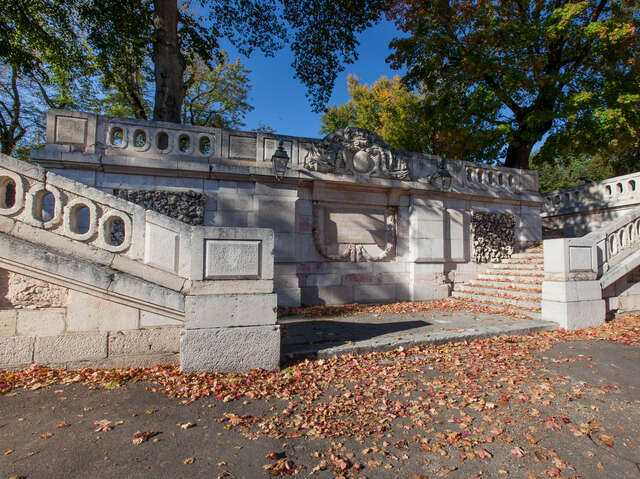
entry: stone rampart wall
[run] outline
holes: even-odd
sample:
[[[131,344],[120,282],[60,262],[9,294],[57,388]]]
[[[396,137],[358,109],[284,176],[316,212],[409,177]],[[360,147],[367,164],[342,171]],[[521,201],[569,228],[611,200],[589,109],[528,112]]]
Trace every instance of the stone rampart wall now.
[[[429,181],[441,161],[437,157],[393,150],[378,136],[352,128],[331,134],[323,140],[101,117],[82,113],[50,111],[47,121],[47,147],[34,153],[33,160],[55,172],[110,193],[116,191],[156,190],[162,195],[192,191],[205,194],[204,226],[269,228],[275,232],[274,282],[280,306],[439,299],[448,296],[452,282],[465,282],[485,266],[474,261],[471,216],[474,212],[507,214],[514,217],[514,248],[541,241],[540,204],[536,172],[450,161],[446,165],[453,178],[451,190],[441,192]],[[271,157],[280,140],[292,161],[281,182],[274,179]]]

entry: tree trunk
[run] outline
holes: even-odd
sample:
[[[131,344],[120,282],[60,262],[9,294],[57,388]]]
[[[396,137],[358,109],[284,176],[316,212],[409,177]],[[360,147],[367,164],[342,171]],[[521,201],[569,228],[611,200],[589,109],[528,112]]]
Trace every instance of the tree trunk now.
[[[504,166],[508,167],[525,169],[529,169],[529,159],[533,145],[522,145],[511,142],[508,147]]]
[[[183,56],[180,50],[177,31],[178,27],[178,13],[177,0],[154,0],[154,16],[155,30],[154,53],[156,90],[153,120],[179,123],[185,93],[183,77],[186,64]]]

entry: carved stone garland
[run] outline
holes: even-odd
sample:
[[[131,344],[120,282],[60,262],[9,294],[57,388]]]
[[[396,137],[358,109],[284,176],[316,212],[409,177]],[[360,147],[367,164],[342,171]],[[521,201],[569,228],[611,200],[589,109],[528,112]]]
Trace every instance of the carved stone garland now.
[[[333,255],[328,253],[324,241],[323,234],[323,229],[321,225],[324,220],[324,207],[319,204],[319,202],[313,202],[313,224],[312,233],[315,246],[320,255],[331,261],[342,262],[381,262],[389,260],[396,246],[397,236],[396,228],[397,226],[397,212],[395,207],[387,207],[385,210],[385,249],[379,256],[371,256],[366,250],[363,244],[352,243],[347,245],[346,250],[341,254]]]

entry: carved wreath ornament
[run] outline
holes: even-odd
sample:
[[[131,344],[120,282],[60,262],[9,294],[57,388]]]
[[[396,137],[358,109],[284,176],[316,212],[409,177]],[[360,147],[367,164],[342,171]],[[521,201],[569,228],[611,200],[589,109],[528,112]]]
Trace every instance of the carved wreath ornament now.
[[[409,170],[408,163],[401,153],[393,150],[387,142],[378,135],[367,130],[351,127],[347,127],[328,135],[319,143],[313,145],[304,159],[304,167],[309,170],[330,173],[359,175],[383,177],[404,180],[409,178]]]
[[[324,212],[324,207],[314,203],[313,208],[313,238],[315,246],[320,255],[331,261],[348,262],[381,262],[389,260],[396,247],[396,238],[397,212],[395,208],[390,207],[385,209],[385,248],[382,253],[376,256],[371,255],[365,250],[365,245],[355,243],[347,244],[345,250],[341,253],[333,255],[328,253],[323,232]]]

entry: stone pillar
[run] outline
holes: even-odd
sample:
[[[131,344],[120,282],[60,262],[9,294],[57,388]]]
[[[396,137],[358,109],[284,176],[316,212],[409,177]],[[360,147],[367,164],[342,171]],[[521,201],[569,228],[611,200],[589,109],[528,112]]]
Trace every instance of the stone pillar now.
[[[606,305],[602,297],[602,288],[600,283],[597,279],[597,248],[592,240],[580,238],[554,239],[544,241],[544,280],[542,286],[542,319],[555,322],[567,330],[572,330],[584,328],[604,323],[606,315]]]
[[[280,359],[280,330],[277,324],[277,295],[273,292],[274,258],[274,234],[272,229],[252,228],[201,227],[193,229],[191,236],[191,280],[185,290],[185,324],[181,333],[180,350],[180,364],[183,371],[208,371],[241,372],[257,368],[270,370],[279,368]]]
[[[180,362],[182,371],[208,371],[241,372],[257,368],[270,370],[279,368],[280,356],[280,327],[276,323],[276,294],[239,294],[186,296],[185,301],[185,325],[181,335]]]

